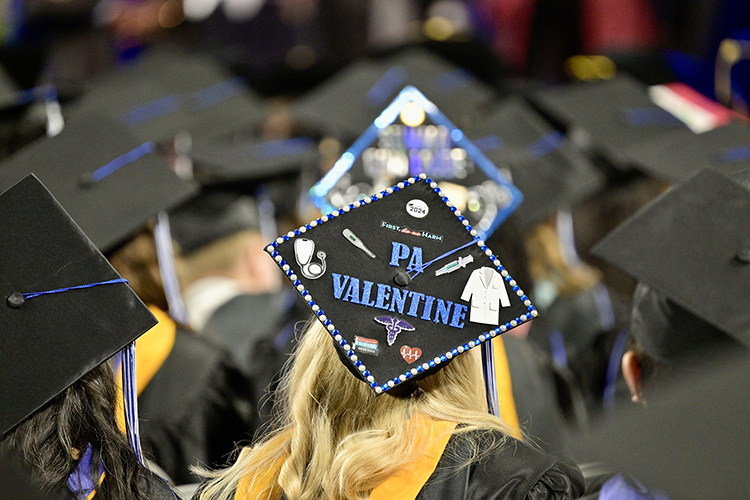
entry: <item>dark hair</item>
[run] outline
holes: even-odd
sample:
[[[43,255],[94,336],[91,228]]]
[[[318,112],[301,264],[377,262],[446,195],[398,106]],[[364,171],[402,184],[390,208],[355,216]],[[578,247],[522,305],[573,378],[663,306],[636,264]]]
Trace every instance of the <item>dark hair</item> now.
[[[164,311],[168,311],[168,303],[164,292],[159,269],[156,246],[152,231],[148,228],[144,228],[122,245],[108,254],[107,258],[120,275],[127,280],[132,289],[145,304],[156,306]]]
[[[41,409],[23,422],[0,444],[14,452],[31,465],[43,486],[51,491],[59,491],[66,487],[68,478],[78,465],[77,459],[73,457],[73,448],[83,453],[90,443],[93,451],[93,468],[90,472],[95,485],[99,483],[99,463],[103,464],[107,475],[96,493],[97,500],[147,500],[139,486],[142,468],[116,421],[117,396],[113,371],[109,363],[104,363],[82,377]]]

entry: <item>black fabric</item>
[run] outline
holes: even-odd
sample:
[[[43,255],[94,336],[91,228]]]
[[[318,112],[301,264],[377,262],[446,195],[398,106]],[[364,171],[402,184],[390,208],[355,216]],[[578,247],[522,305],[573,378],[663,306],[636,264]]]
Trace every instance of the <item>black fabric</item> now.
[[[558,403],[555,381],[548,360],[539,355],[527,341],[504,335],[503,340],[510,372],[513,395],[519,422],[527,435],[547,452],[553,454],[562,454],[565,444],[565,420]]]
[[[3,500],[63,500],[64,497],[62,492],[45,492],[41,486],[33,476],[31,468],[25,465],[19,460],[17,456],[5,448],[0,447],[0,493]]]
[[[584,492],[584,481],[580,471],[574,464],[539,451],[524,443],[511,438],[489,452],[480,455],[479,460],[472,460],[474,449],[487,449],[503,437],[497,431],[474,431],[452,436],[433,474],[417,497],[417,500],[453,500],[457,499],[506,500],[516,499],[543,500],[576,498]]]
[[[143,141],[158,141],[169,139],[181,131],[187,131],[195,137],[222,134],[241,126],[256,127],[262,120],[264,108],[259,97],[238,78],[233,78],[229,72],[210,58],[183,50],[169,44],[161,44],[137,59],[116,69],[98,76],[90,82],[89,89],[83,97],[65,109],[66,115],[74,119],[97,113],[103,113],[124,124],[134,136]]]
[[[631,333],[638,343],[651,358],[658,362],[667,364],[673,362],[692,350],[697,349],[703,344],[714,343],[730,339],[722,331],[712,326],[643,283],[639,283],[635,290],[633,304],[631,323]]]
[[[213,137],[209,140],[198,139],[194,142],[191,153],[195,178],[205,185],[223,184],[240,181],[263,180],[281,175],[297,174],[303,170],[316,170],[321,158],[317,143],[313,138],[304,136],[280,140],[263,141],[252,136],[246,137],[234,134]]]
[[[511,180],[523,194],[524,200],[512,217],[525,229],[544,220],[555,210],[574,206],[603,188],[604,176],[594,165],[572,146],[562,133],[557,131],[519,96],[504,101],[490,112],[489,116],[464,130],[466,135],[504,174],[509,172]]]
[[[149,500],[175,500],[176,497],[165,480],[159,477],[151,471],[143,471],[140,480],[141,490]]]
[[[750,142],[750,128],[744,123],[732,123],[700,134],[682,132],[669,134],[652,143],[645,145],[639,144],[631,148],[628,152],[638,168],[657,177],[670,181],[685,181],[701,169],[708,168],[727,174],[750,168],[750,155],[748,155],[747,146]]]
[[[616,167],[626,169],[634,166],[629,147],[648,145],[663,136],[677,132],[686,135],[694,135],[682,122],[653,103],[649,97],[645,85],[630,76],[620,75],[612,80],[593,83],[579,83],[545,89],[531,94],[532,102],[546,115],[566,129],[569,135],[583,149],[603,157]]]
[[[278,294],[249,295],[243,294],[232,299],[217,309],[211,316],[201,333],[228,351],[236,364],[252,384],[255,406],[261,414],[259,425],[269,419],[271,407],[263,405],[268,387],[275,380],[287,358],[283,349],[284,345],[276,347],[274,343],[279,332],[288,319]]]
[[[615,469],[628,473],[650,488],[657,488],[673,499],[718,499],[745,498],[750,490],[750,454],[750,429],[747,424],[748,402],[750,398],[750,366],[746,350],[729,353],[704,348],[659,385],[648,388],[648,406],[635,405],[618,413],[596,428],[572,441],[576,456],[588,460],[604,460]]]
[[[333,135],[355,137],[364,131],[399,92],[407,85],[412,85],[422,92],[458,126],[469,123],[482,107],[492,100],[494,93],[490,87],[479,81],[468,72],[421,48],[408,48],[382,61],[361,60],[354,63],[294,103],[292,110],[296,118],[304,124]]]
[[[138,398],[142,439],[145,453],[164,469],[176,484],[184,484],[201,480],[187,469],[191,465],[201,465],[215,468],[226,464],[237,442],[251,439],[255,429],[252,389],[245,378],[234,365],[226,352],[210,343],[178,327],[174,348],[162,366]]]

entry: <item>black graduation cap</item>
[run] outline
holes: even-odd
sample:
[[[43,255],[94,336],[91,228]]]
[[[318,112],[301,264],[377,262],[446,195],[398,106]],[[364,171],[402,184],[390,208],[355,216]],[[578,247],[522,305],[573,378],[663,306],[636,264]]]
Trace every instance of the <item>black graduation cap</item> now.
[[[154,317],[60,205],[35,176],[29,175],[0,196],[0,253],[3,257],[0,267],[0,313],[3,333],[0,342],[0,436],[5,434],[81,377],[119,351],[157,323]]]
[[[630,168],[632,161],[627,150],[632,146],[645,145],[662,136],[679,130],[686,135],[693,134],[680,120],[651,101],[645,85],[629,76],[621,75],[611,81],[593,83],[579,83],[545,89],[532,93],[529,98],[549,118],[565,127],[569,136],[582,148],[601,155],[616,167],[625,169]]]
[[[750,128],[745,124],[734,122],[700,134],[680,132],[666,135],[646,145],[639,145],[631,148],[628,153],[637,167],[658,177],[671,181],[684,181],[700,169],[709,168],[726,174],[750,168]]]
[[[66,109],[72,118],[93,113],[105,113],[124,124],[140,140],[161,140],[170,138],[179,132],[188,131],[194,136],[219,134],[237,126],[254,126],[260,123],[263,112],[260,98],[248,88],[242,79],[233,77],[214,61],[207,57],[166,46],[151,51],[136,61],[94,80],[88,92],[73,107]]]
[[[604,187],[604,175],[570,144],[565,135],[553,128],[520,97],[507,99],[492,110],[486,119],[465,130],[467,137],[502,171],[508,171],[511,179],[524,196],[524,200],[512,217],[520,221],[522,226],[527,227],[542,221],[554,210],[573,207]]]
[[[45,183],[100,250],[107,252],[136,232],[158,211],[175,206],[189,198],[198,190],[196,184],[179,179],[158,154],[152,142],[141,142],[131,137],[123,126],[104,116],[91,115],[68,123],[60,135],[36,142],[0,164],[0,189],[6,189],[33,171]]]
[[[614,265],[655,290],[677,305],[750,348],[750,216],[750,191],[712,170],[703,170],[684,183],[664,194],[625,222],[594,247],[592,253]]]
[[[170,212],[169,216],[171,235],[174,241],[178,243],[181,252],[186,255],[208,244],[221,238],[242,231],[249,230],[260,231],[260,217],[255,202],[251,197],[226,189],[206,189],[183,205]]]
[[[292,107],[293,114],[300,121],[327,134],[336,136],[355,137],[364,131],[405,86],[410,85],[420,90],[448,116],[460,125],[494,97],[494,91],[466,71],[421,48],[411,48],[381,61],[357,61],[326,82],[296,101]]]
[[[316,167],[321,157],[316,140],[305,136],[265,141],[251,138],[236,140],[225,136],[194,143],[191,153],[193,164],[193,172],[196,179],[205,185],[230,183],[238,181],[262,180],[287,174],[295,174],[306,168]]]
[[[750,488],[750,475],[746,474],[750,467],[750,430],[746,422],[750,416],[747,403],[750,398],[750,364],[746,358],[709,353],[704,359],[699,371],[664,384],[649,397],[647,406],[634,405],[629,409],[624,408],[605,423],[588,434],[571,441],[571,450],[585,460],[604,460],[617,470],[628,473],[654,490],[661,490],[674,500],[744,498]],[[711,359],[707,366],[705,359]]]
[[[277,239],[266,248],[318,319],[327,329],[348,366],[378,394],[411,378],[433,373],[455,356],[537,316],[537,312],[523,291],[465,218],[451,203],[436,182],[422,174],[321,217]]]

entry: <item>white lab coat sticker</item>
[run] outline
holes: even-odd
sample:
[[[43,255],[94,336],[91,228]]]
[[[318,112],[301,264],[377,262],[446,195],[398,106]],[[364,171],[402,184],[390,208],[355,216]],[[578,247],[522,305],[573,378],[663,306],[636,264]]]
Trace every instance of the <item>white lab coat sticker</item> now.
[[[504,307],[510,307],[510,300],[501,275],[495,269],[488,267],[482,267],[473,271],[468,280],[462,293],[461,300],[466,301],[471,300],[471,308],[469,321],[475,323],[498,325],[499,321],[499,303]]]

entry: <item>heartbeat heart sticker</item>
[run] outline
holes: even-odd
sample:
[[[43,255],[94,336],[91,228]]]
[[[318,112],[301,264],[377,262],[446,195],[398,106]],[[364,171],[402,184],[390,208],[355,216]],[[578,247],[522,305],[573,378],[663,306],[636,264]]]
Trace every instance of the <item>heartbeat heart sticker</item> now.
[[[422,350],[418,348],[412,348],[406,345],[401,347],[400,352],[405,361],[410,364],[416,361],[420,358],[422,354]]]

